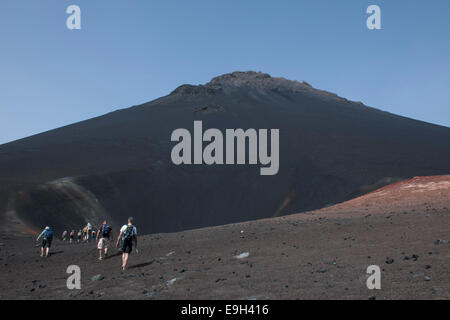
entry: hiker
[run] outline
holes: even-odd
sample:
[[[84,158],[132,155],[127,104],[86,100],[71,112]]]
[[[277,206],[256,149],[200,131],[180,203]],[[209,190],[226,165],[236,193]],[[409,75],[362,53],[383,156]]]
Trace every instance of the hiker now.
[[[88,243],[91,236],[92,230],[92,225],[88,222],[88,223],[86,227],[87,230],[86,235],[86,240]]]
[[[62,240],[65,241],[67,240],[68,232],[66,229],[62,234]]]
[[[46,226],[44,230],[41,233],[36,240],[37,242],[42,236],[41,253],[41,257],[43,257],[44,255],[44,248],[45,250],[45,255],[47,258],[49,254],[49,251],[53,237],[53,232],[49,226]]]
[[[126,270],[129,254],[131,253],[133,244],[133,240],[134,238],[136,248],[136,252],[138,252],[137,247],[137,230],[133,223],[133,217],[129,217],[127,225],[123,225],[121,229],[120,228],[120,233],[116,243],[116,247],[119,247],[119,242],[121,238],[122,242],[122,270],[124,271]]]
[[[74,240],[75,232],[73,229],[70,233],[70,241],[68,242],[72,243]]]
[[[85,241],[86,241],[87,230],[87,226],[85,226],[82,230],[82,240]]]
[[[77,234],[77,242],[80,243],[82,236],[82,230],[79,230]]]
[[[96,241],[98,244],[97,249],[98,247],[99,253],[99,261],[103,260],[102,254],[104,251],[104,256],[106,257],[108,253],[108,246],[110,241],[113,241],[112,230],[112,228],[107,224],[106,220],[99,226],[97,234]]]
[[[96,234],[95,230],[92,230],[92,239],[94,242],[96,238]]]

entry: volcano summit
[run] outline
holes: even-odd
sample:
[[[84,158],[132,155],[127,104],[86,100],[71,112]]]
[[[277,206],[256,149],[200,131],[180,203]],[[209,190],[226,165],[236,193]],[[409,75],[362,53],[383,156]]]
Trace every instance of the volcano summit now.
[[[203,85],[182,85],[168,95],[142,105],[120,110],[95,118],[46,132],[0,146],[0,211],[2,222],[13,222],[25,232],[51,224],[57,232],[106,218],[116,227],[130,215],[134,216],[143,233],[168,232],[257,219],[316,209],[347,200],[390,182],[418,176],[450,174],[450,129],[384,112],[315,88],[307,83],[272,77],[267,74],[249,71],[222,75]],[[203,129],[216,128],[222,132],[229,128],[279,128],[279,172],[275,175],[259,176],[259,167],[248,163],[236,166],[176,165],[171,161],[172,132],[178,128],[190,128],[195,121],[202,121]]]

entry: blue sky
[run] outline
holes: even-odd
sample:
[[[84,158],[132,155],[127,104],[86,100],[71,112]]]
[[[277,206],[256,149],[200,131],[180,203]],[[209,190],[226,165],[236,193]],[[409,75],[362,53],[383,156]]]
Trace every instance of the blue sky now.
[[[199,84],[207,82],[214,76],[234,71],[256,70],[290,79],[305,80],[312,85],[390,112],[450,127],[450,0],[423,1],[299,0],[293,1],[229,0],[225,1],[205,0],[154,1],[48,0],[44,1],[2,0],[0,6],[0,144],[116,110],[143,103],[167,94],[183,83]],[[367,30],[366,25],[366,8],[372,4],[380,5],[382,17],[382,30]],[[73,4],[80,5],[82,12],[82,30],[66,29],[66,8]]]

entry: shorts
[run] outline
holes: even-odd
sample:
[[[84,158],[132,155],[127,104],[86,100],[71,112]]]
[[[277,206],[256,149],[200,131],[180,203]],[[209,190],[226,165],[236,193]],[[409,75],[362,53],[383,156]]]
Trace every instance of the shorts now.
[[[101,237],[98,243],[98,249],[101,250],[107,248],[108,248],[109,239],[105,238]]]
[[[123,240],[122,249],[123,253],[125,253],[130,254],[132,252],[133,242],[132,240]]]
[[[50,239],[43,239],[42,242],[42,248],[46,248],[44,247],[50,248],[51,246],[51,244],[52,240]]]

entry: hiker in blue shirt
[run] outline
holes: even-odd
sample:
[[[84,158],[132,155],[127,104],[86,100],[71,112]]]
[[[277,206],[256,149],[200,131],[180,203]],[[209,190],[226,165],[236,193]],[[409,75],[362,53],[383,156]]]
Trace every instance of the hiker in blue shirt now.
[[[43,257],[44,255],[44,248],[45,250],[45,255],[47,258],[49,254],[49,251],[53,237],[53,232],[49,226],[47,226],[41,233],[36,240],[37,242],[42,236],[41,253],[41,257]]]

